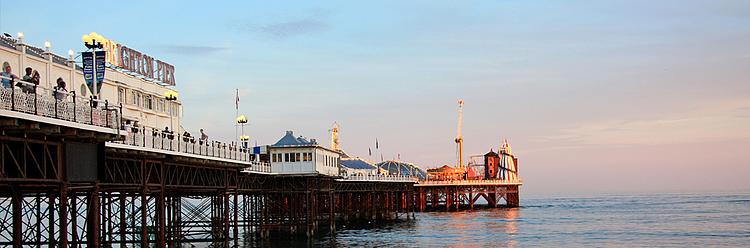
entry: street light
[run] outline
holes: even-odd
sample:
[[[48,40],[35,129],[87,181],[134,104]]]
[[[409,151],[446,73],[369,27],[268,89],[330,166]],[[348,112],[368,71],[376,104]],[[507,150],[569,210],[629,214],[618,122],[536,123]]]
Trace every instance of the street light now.
[[[86,34],[82,36],[82,40],[86,48],[92,49],[92,53],[96,55],[96,49],[103,49],[103,45],[101,42],[105,40],[102,36],[94,32],[89,33],[91,34]],[[99,97],[99,90],[97,86],[96,70],[96,66],[97,65],[93,64],[93,76],[92,74],[93,82],[93,92],[92,92],[95,97]]]
[[[178,97],[178,93],[172,90],[170,90],[164,93],[164,97],[168,104],[169,113],[170,119],[170,129],[171,127],[174,132],[173,122],[173,118],[174,114],[173,112],[175,110],[171,107],[174,105],[170,102],[176,101]]]
[[[92,49],[103,49],[103,45],[102,41],[106,40],[100,35],[94,32],[89,33],[91,34],[87,34],[82,36],[82,40],[87,48]]]
[[[249,136],[244,135],[244,125],[248,123],[248,120],[246,116],[245,115],[241,115],[236,118],[236,122],[241,126],[241,131],[240,140],[243,141],[243,142],[246,147],[247,143],[247,140],[249,140]]]

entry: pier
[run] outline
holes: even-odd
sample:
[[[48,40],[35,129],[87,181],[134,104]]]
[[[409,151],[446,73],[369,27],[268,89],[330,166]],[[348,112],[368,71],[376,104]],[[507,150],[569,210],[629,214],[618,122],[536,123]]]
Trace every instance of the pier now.
[[[310,174],[280,175],[272,173],[269,163],[253,161],[248,151],[232,150],[225,146],[184,144],[152,137],[143,142],[144,137],[127,135],[114,120],[119,118],[117,109],[96,109],[99,115],[111,121],[80,116],[75,112],[57,117],[14,108],[26,104],[15,100],[31,98],[27,96],[19,98],[2,97],[0,148],[0,193],[0,246],[123,247],[141,246],[178,247],[182,244],[209,243],[224,247],[248,237],[267,237],[276,233],[312,236],[323,226],[335,231],[337,221],[372,221],[414,218],[414,178],[394,176],[354,176],[350,178]],[[75,107],[86,109],[91,103],[84,101]],[[8,91],[2,88],[2,96],[7,96]],[[49,106],[36,106],[43,110]]]
[[[117,80],[105,79],[101,90],[87,91],[82,68],[73,61],[73,53],[67,59],[14,39],[0,36],[0,60],[10,62],[15,69],[33,66],[41,70],[42,82],[32,83],[3,75],[2,80],[13,81],[6,87],[0,87],[0,247],[180,247],[184,245],[207,244],[213,247],[227,247],[281,235],[310,237],[324,233],[333,233],[338,225],[357,222],[376,222],[414,219],[416,211],[443,210],[451,211],[474,207],[478,199],[485,198],[491,207],[498,206],[503,198],[509,206],[518,206],[518,181],[470,180],[466,181],[420,180],[412,175],[388,172],[384,175],[377,168],[374,174],[344,173],[340,161],[341,151],[320,146],[314,139],[293,136],[291,131],[276,144],[260,147],[182,136],[179,124],[181,103],[175,99],[159,99],[155,92],[169,88],[120,69],[107,67],[107,73]],[[55,77],[71,83],[70,91],[61,91],[52,86]],[[175,129],[173,123],[177,123],[177,133],[155,129],[168,124]],[[149,84],[147,88],[130,89],[127,82]],[[130,125],[130,120],[140,120],[143,126]]]

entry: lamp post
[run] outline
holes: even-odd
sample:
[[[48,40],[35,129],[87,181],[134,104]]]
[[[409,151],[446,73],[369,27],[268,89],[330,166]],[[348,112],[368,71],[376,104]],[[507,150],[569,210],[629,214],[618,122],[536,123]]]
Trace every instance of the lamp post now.
[[[241,115],[236,118],[237,125],[238,123],[241,127],[241,134],[239,138],[240,140],[246,144],[247,140],[249,140],[249,136],[244,135],[244,125],[248,123],[248,120],[246,116],[245,115]]]
[[[103,49],[103,45],[101,42],[105,40],[102,36],[94,32],[82,36],[82,40],[87,48],[91,49],[94,54],[96,53],[96,49]],[[93,68],[93,72],[92,79],[93,77],[92,94],[97,98],[99,98],[99,90],[97,86],[96,70],[96,66],[94,62]]]
[[[178,93],[172,90],[170,90],[164,93],[164,97],[167,102],[169,106],[168,105],[170,120],[170,129],[171,127],[173,132],[174,130],[173,123],[174,109],[171,107],[173,106],[172,102],[177,100],[178,96]],[[179,135],[179,130],[178,133]]]

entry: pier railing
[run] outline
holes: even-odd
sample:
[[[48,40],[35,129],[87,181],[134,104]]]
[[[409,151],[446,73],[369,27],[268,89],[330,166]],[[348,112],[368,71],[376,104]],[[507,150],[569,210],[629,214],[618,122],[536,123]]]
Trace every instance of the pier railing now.
[[[418,179],[414,177],[401,175],[347,175],[349,176],[344,176],[343,181],[381,181],[402,182],[417,182]]]
[[[23,81],[17,78],[11,78],[4,76],[0,76],[0,80],[8,82],[11,85],[0,85],[0,109],[8,110],[83,124],[118,129],[120,125],[121,107],[111,105],[106,101],[97,100],[90,97],[86,98],[78,95],[73,91],[70,92],[62,90],[46,88],[29,82]]]
[[[518,185],[522,184],[522,180],[509,180],[493,179],[488,180],[422,180],[418,181],[418,185],[430,186],[437,185],[507,185],[518,184]]]
[[[269,163],[259,162],[252,153],[252,148],[246,147],[215,141],[197,140],[192,136],[187,136],[175,134],[170,131],[167,131],[143,127],[126,127],[128,133],[124,140],[116,141],[112,141],[114,143],[166,152],[172,152],[216,158],[248,163],[251,165],[244,171],[271,173],[271,167]]]

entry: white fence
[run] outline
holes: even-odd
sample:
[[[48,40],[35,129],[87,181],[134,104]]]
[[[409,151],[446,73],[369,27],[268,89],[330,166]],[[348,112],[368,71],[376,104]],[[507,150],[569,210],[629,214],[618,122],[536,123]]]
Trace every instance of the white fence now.
[[[343,177],[342,181],[378,181],[399,182],[417,182],[418,179],[414,177],[398,175],[351,175]]]
[[[418,182],[417,186],[424,186],[445,185],[519,185],[523,182],[519,180],[501,180],[493,179],[491,180],[422,180]]]

